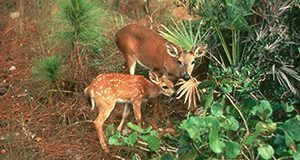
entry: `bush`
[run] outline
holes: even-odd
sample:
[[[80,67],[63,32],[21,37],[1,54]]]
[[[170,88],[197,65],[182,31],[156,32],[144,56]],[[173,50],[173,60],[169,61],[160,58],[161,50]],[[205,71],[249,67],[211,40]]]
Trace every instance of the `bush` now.
[[[208,75],[209,79],[200,83],[198,87],[202,92],[198,115],[188,115],[179,127],[179,135],[170,136],[168,140],[177,148],[176,152],[160,151],[155,152],[163,159],[190,159],[225,159],[300,159],[300,141],[299,136],[300,131],[299,103],[299,98],[297,85],[300,81],[299,72],[299,28],[295,23],[295,19],[299,19],[299,5],[294,1],[258,1],[250,0],[241,2],[234,0],[225,1],[219,0],[213,1],[202,1],[198,3],[194,1],[181,1],[185,3],[191,3],[189,6],[200,5],[192,8],[194,13],[201,15],[207,26],[201,27],[203,33],[208,33],[211,28],[214,33],[207,42],[211,47],[210,64]],[[165,143],[166,139],[161,139],[160,145]],[[194,26],[188,26],[190,30]],[[196,30],[196,35],[200,32]]]

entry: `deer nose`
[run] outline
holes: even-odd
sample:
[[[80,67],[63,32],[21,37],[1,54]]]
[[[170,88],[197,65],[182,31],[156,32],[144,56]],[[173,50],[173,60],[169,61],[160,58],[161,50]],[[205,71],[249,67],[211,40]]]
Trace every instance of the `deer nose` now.
[[[186,81],[190,79],[190,77],[186,72],[183,76],[183,79]]]

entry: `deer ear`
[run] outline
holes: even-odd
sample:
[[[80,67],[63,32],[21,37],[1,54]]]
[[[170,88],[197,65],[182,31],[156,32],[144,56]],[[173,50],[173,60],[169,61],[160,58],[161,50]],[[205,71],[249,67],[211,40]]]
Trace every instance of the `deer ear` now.
[[[168,42],[166,42],[165,45],[167,49],[167,53],[171,56],[177,58],[179,57],[179,54],[177,48],[172,44]]]
[[[152,71],[149,71],[149,77],[150,81],[156,84],[159,82],[159,78],[158,78],[157,74]]]
[[[206,44],[202,44],[196,48],[194,52],[194,54],[196,57],[200,57],[204,56],[207,46]]]

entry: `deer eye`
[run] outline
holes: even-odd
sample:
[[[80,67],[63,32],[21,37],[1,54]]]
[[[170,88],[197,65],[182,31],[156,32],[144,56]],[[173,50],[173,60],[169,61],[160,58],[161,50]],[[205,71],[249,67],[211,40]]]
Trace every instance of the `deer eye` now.
[[[195,64],[195,61],[192,61],[191,63],[192,65]]]
[[[170,87],[166,86],[161,87],[164,89],[168,89]]]

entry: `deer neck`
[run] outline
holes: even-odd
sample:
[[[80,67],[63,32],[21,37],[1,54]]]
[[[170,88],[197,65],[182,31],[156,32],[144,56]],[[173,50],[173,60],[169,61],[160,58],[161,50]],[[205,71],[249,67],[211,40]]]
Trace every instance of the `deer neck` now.
[[[165,60],[163,66],[164,64],[164,69],[168,74],[172,76],[173,77],[169,77],[170,79],[176,81],[180,76],[181,78],[181,72],[180,68],[177,64],[177,59],[174,58],[169,56],[170,57],[165,57]]]

